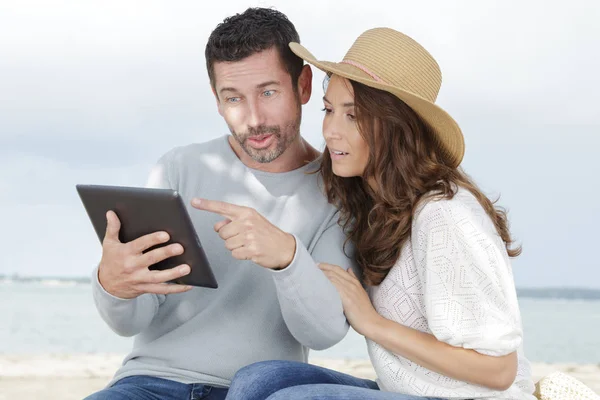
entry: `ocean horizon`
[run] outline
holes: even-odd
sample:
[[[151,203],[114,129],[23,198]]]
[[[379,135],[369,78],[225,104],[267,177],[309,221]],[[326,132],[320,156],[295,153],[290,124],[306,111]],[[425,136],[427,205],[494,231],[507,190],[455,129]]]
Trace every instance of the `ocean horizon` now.
[[[600,288],[571,287],[569,286],[550,286],[546,287],[516,287],[518,298],[561,299],[600,300]],[[91,284],[91,278],[87,276],[25,276],[17,274],[9,274],[11,275],[0,274],[0,285],[15,284],[39,284],[49,286],[69,286],[83,284],[81,285]]]

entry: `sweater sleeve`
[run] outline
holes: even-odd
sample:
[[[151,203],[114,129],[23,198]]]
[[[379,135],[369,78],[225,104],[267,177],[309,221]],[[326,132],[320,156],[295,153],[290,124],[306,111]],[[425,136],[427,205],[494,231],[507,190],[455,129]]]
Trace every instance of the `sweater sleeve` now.
[[[296,251],[292,263],[282,271],[272,271],[283,316],[289,330],[300,343],[315,350],[321,350],[332,346],[342,340],[348,331],[349,325],[345,317],[340,297],[335,287],[318,267],[317,263],[322,262],[338,265],[345,269],[352,268],[357,271],[350,245],[346,246],[346,253],[344,249],[345,236],[341,228],[337,223],[338,214],[334,211],[330,216],[329,222],[316,241],[311,245],[309,250],[296,236]]]
[[[101,317],[114,332],[122,336],[133,336],[139,333],[149,326],[157,312],[160,305],[165,299],[164,295],[151,294],[147,293],[132,299],[124,299],[113,296],[104,289],[100,283],[98,277],[98,268],[95,267],[92,278],[92,289],[94,301],[97,309]],[[155,188],[174,188],[173,184],[172,169],[170,160],[171,152],[161,157],[152,169],[147,182],[146,187]]]
[[[164,299],[164,295],[144,294],[132,299],[123,299],[112,295],[106,291],[98,281],[98,269],[96,268],[93,273],[92,280],[92,287],[94,302],[101,317],[112,330],[119,335],[127,337],[133,336],[144,330],[150,323],[158,310],[160,304]]]
[[[451,200],[431,201],[425,205],[414,221],[411,241],[418,272],[422,283],[426,316],[429,328],[436,338],[451,345],[475,350],[483,354],[499,356],[508,354],[516,350],[522,342],[522,332],[517,300],[509,261],[501,239],[498,235],[493,224],[481,206],[468,207],[456,199]]]

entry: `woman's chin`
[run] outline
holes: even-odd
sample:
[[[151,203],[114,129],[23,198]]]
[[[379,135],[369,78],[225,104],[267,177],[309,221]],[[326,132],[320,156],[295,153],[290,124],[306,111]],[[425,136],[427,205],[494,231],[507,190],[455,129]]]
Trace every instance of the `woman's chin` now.
[[[332,171],[334,175],[339,176],[337,177],[348,178],[357,176],[361,175],[355,171],[349,171],[348,169],[344,168],[336,167],[335,163],[332,167]]]

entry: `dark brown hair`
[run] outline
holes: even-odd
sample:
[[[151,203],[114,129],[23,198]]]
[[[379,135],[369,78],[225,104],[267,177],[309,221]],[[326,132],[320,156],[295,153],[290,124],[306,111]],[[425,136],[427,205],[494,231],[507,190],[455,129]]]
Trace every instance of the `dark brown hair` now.
[[[290,74],[294,90],[297,90],[298,79],[302,71],[304,61],[290,50],[289,42],[300,42],[299,35],[291,21],[282,13],[276,10],[268,8],[249,8],[241,14],[236,14],[227,18],[214,29],[209,38],[205,50],[205,56],[207,69],[211,86],[215,89],[214,62],[230,62],[239,61],[256,53],[275,47],[278,52],[283,66]]]
[[[323,178],[328,200],[340,208],[340,223],[345,230],[348,238],[355,244],[357,261],[361,267],[365,283],[369,285],[379,285],[397,261],[404,243],[409,239],[414,212],[419,204],[427,198],[435,197],[451,199],[459,186],[465,188],[475,196],[493,222],[498,233],[504,242],[509,256],[516,257],[521,253],[521,247],[511,248],[513,242],[509,230],[506,211],[487,198],[467,174],[460,168],[453,168],[446,164],[436,143],[436,139],[426,124],[408,105],[390,93],[351,81],[353,90],[358,129],[369,147],[369,158],[363,176],[348,178],[338,177],[333,173],[330,155],[325,151],[319,171]],[[374,180],[379,190],[373,191],[367,183],[369,178]]]

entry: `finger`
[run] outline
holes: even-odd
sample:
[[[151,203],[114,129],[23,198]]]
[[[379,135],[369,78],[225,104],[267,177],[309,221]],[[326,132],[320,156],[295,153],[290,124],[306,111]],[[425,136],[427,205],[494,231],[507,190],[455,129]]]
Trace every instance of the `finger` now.
[[[352,267],[349,267],[347,271],[348,273],[353,279],[356,283],[362,287],[362,285],[358,277],[354,271]]]
[[[140,254],[150,248],[156,245],[167,242],[170,238],[170,235],[166,232],[161,231],[148,234],[129,242],[133,250],[136,254]]]
[[[343,281],[339,279],[339,277],[335,273],[328,271],[324,271],[325,276],[337,287],[339,285],[343,285]]]
[[[158,284],[148,284],[138,285],[137,289],[145,293],[161,294],[165,295],[172,294],[187,292],[193,288],[193,286],[176,284],[164,283]]]
[[[359,291],[364,291],[364,289],[357,278],[354,277],[348,273],[344,270],[341,270],[344,272],[339,273],[341,272],[336,271],[336,279],[343,281],[346,286],[348,290],[356,291],[361,290]]]
[[[336,289],[341,297],[346,297],[348,292],[348,287],[347,283],[340,279],[335,275],[330,275],[332,276],[328,276],[329,279]]]
[[[220,201],[211,200],[196,198],[192,199],[192,205],[194,208],[219,214],[232,220],[236,219],[242,212],[246,207],[236,205]]]
[[[344,269],[339,266],[331,264],[325,263],[318,263],[318,267],[323,270],[334,271],[344,271]]]
[[[120,243],[119,237],[119,233],[121,225],[120,221],[118,217],[114,211],[110,210],[106,213],[107,225],[105,233],[104,241],[109,241]]]
[[[241,222],[239,221],[234,221],[222,227],[218,232],[219,236],[224,240],[228,240],[230,238],[235,236],[240,235],[240,234],[244,228]]]
[[[346,270],[340,268],[340,270],[336,270],[336,272],[339,276],[341,280],[342,279],[348,282],[353,284],[355,283],[359,283],[357,278]],[[351,270],[351,268],[348,269]]]
[[[336,265],[333,265],[324,263],[320,263],[319,268],[326,272],[326,271],[332,274],[339,275],[340,279],[349,279],[352,277],[348,276],[348,275],[344,269]]]
[[[224,220],[219,222],[214,225],[214,230],[217,232],[219,232],[223,227],[232,222],[231,220],[227,218],[227,219]]]
[[[191,272],[191,268],[186,264],[160,271],[156,270],[147,270],[147,274],[144,279],[145,283],[150,283],[155,284],[164,283],[187,275]]]
[[[180,244],[177,243],[166,246],[163,246],[143,254],[139,259],[139,267],[144,268],[148,267],[166,259],[183,253],[185,248]]]
[[[330,274],[328,277],[332,283],[336,288],[342,297],[347,297],[356,292],[357,289],[363,289],[356,286],[353,282],[349,281],[336,273],[329,273]]]
[[[230,238],[225,241],[225,246],[228,250],[232,251],[237,249],[243,247],[245,243],[245,238],[241,235],[237,235]]]
[[[241,260],[252,260],[252,254],[249,250],[248,247],[239,247],[231,252],[232,256],[236,259]]]
[[[336,288],[337,289],[336,283],[334,283],[335,278],[331,274],[325,273],[325,275],[327,278]]]

